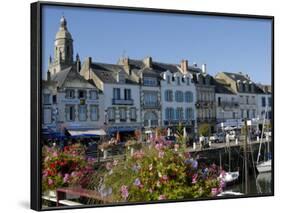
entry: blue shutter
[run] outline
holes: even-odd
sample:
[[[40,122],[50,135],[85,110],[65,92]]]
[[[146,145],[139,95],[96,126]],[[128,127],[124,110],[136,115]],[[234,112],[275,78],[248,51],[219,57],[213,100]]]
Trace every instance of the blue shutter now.
[[[166,108],[165,111],[165,116],[166,120],[169,120],[169,108]]]
[[[172,108],[170,108],[171,114],[171,120],[174,120],[174,109]]]

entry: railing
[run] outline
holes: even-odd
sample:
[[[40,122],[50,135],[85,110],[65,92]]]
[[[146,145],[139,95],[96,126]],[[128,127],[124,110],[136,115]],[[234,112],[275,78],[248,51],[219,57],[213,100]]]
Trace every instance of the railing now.
[[[237,102],[230,102],[224,101],[219,104],[218,102],[217,106],[220,107],[224,107],[235,108],[239,107],[239,103]]]
[[[217,121],[216,118],[197,118],[197,122],[216,122]]]
[[[160,124],[158,124],[158,120],[150,120],[152,121],[145,120],[144,122],[144,126],[147,127],[156,127]]]
[[[126,100],[128,99],[112,99],[112,104],[115,105],[133,105],[134,103],[135,102],[131,99]]]
[[[198,108],[206,108],[215,106],[215,102],[213,101],[197,101],[195,105],[197,109]]]
[[[194,125],[194,120],[164,120],[164,124],[165,126],[174,125],[182,124],[183,125]]]
[[[159,102],[156,102],[152,103],[143,103],[143,108],[147,109],[152,108],[160,108],[160,103]]]

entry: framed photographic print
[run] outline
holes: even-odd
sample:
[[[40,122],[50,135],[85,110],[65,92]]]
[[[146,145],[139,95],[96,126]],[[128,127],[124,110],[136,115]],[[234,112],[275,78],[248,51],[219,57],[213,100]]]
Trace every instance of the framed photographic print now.
[[[47,2],[31,3],[31,139],[31,208],[35,210],[46,210],[171,202],[255,197],[274,196],[274,17],[266,16],[171,10]]]

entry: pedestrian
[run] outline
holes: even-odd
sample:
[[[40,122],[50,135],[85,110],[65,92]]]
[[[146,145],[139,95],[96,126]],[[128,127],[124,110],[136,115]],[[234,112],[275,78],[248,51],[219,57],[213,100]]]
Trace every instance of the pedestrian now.
[[[229,137],[229,133],[227,133],[226,136],[226,144],[229,145],[230,141]]]

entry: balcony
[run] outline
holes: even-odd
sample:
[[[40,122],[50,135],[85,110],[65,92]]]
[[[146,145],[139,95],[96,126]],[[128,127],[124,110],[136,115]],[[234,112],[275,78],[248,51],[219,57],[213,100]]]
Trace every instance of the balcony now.
[[[238,108],[239,107],[239,103],[238,102],[234,102],[222,101],[221,103],[217,105],[218,107],[227,108]]]
[[[216,118],[197,118],[197,122],[200,123],[212,123],[216,122]]]
[[[112,105],[133,105],[134,103],[135,102],[131,99],[125,100],[127,99],[112,99]]]
[[[195,123],[195,121],[193,120],[164,120],[164,125],[167,126],[175,126],[180,124],[185,125],[194,125]]]
[[[213,101],[197,101],[195,105],[197,109],[198,108],[207,108],[215,106],[215,102]]]
[[[158,102],[150,102],[148,103],[143,103],[143,105],[142,105],[144,109],[152,109],[150,108],[155,109],[160,109],[160,103]]]

